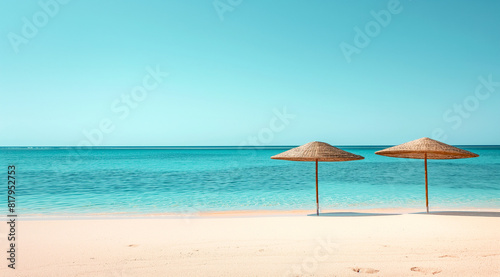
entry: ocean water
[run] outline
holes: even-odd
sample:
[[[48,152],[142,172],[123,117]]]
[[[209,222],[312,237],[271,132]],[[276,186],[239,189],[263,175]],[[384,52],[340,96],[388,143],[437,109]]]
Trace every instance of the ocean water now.
[[[302,162],[271,160],[270,157],[292,147],[272,147],[263,149],[220,147],[211,149],[200,148],[136,149],[97,149],[85,150],[50,148],[42,149],[0,148],[0,172],[5,183],[0,190],[0,209],[7,213],[7,167],[13,164],[16,168],[16,214],[29,216],[44,215],[92,214],[101,213],[110,214],[193,213],[201,211],[240,210],[272,210],[309,209],[315,212],[315,162]],[[319,185],[320,205],[322,209],[418,208],[425,210],[424,160],[401,159],[378,156],[373,153],[386,147],[339,147],[347,151],[364,156],[365,160],[345,162],[325,162],[319,164]],[[464,147],[481,156],[477,158],[453,160],[428,160],[429,181],[429,200],[431,209],[487,208],[500,208],[500,147],[479,147]]]

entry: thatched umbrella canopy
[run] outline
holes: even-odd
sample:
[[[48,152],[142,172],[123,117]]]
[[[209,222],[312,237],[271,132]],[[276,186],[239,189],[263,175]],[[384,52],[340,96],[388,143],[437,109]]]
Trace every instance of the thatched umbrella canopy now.
[[[319,215],[319,204],[318,181],[318,161],[325,162],[333,162],[346,161],[359,160],[364,159],[364,157],[347,152],[330,145],[330,144],[322,142],[314,141],[298,147],[289,150],[271,157],[271,159],[275,159],[297,161],[316,161],[316,195],[317,211],[317,215]]]
[[[425,169],[425,175],[426,203],[427,213],[429,212],[428,197],[428,186],[427,163],[427,159],[457,159],[478,157],[479,155],[426,137],[405,143],[375,152],[375,154],[392,157],[401,158],[424,159]]]

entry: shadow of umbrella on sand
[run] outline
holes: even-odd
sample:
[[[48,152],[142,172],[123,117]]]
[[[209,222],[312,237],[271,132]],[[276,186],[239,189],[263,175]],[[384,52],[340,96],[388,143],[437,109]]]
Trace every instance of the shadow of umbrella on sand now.
[[[333,162],[346,161],[359,160],[364,159],[364,157],[350,153],[332,146],[330,144],[322,142],[314,141],[298,147],[289,150],[271,157],[271,159],[275,159],[295,161],[311,161],[316,162],[316,195],[317,211],[317,215],[319,215],[319,205],[318,182],[318,162]]]
[[[384,156],[400,158],[423,159],[425,160],[425,179],[426,203],[427,213],[429,213],[428,190],[427,160],[428,159],[457,159],[478,157],[479,155],[429,138],[425,137],[399,145],[375,152],[375,154]]]

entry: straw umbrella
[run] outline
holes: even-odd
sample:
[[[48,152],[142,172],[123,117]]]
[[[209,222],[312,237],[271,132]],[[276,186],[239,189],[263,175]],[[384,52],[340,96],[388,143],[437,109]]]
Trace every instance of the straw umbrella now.
[[[391,157],[401,158],[424,159],[425,169],[425,179],[426,203],[427,213],[429,213],[428,190],[427,160],[428,159],[457,159],[478,157],[479,155],[429,138],[425,137],[399,145],[375,152],[375,154]]]
[[[297,161],[315,161],[316,165],[316,193],[317,215],[319,215],[319,204],[318,181],[318,162],[333,162],[344,161],[359,160],[364,159],[364,157],[347,152],[332,146],[330,144],[322,142],[314,141],[298,147],[289,150],[271,157],[271,159],[275,159]]]

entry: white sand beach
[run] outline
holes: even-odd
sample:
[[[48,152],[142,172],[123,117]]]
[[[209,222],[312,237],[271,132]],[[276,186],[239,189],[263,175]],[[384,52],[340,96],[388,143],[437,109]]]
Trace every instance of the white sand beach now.
[[[326,212],[324,216],[306,216],[311,211],[279,212],[213,213],[194,217],[188,216],[137,218],[110,218],[101,216],[90,219],[60,220],[27,220],[18,222],[16,270],[7,267],[8,262],[4,257],[0,271],[0,276],[426,276],[500,276],[500,211],[441,214],[412,214],[383,210],[380,215],[373,211],[341,212]],[[6,255],[8,224],[2,224],[0,229],[2,252]]]

